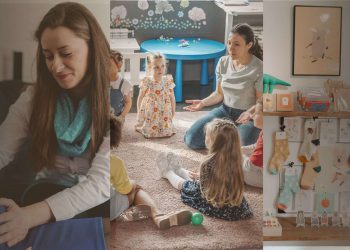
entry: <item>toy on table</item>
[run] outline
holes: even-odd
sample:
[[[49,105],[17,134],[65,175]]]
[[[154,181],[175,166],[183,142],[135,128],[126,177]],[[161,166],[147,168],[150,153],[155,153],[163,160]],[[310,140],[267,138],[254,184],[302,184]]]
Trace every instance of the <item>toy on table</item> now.
[[[201,225],[204,219],[203,215],[201,213],[197,212],[196,212],[192,214],[191,220],[193,225]]]
[[[305,227],[305,219],[304,212],[300,210],[297,212],[296,223],[296,227]]]
[[[316,211],[315,210],[312,214],[311,219],[311,227],[319,227],[319,217]]]
[[[179,40],[180,44],[177,46],[182,47],[189,47],[190,46],[188,41],[184,39]]]
[[[268,212],[264,215],[263,220],[263,236],[282,236],[282,227],[277,218],[276,217],[271,215]]]

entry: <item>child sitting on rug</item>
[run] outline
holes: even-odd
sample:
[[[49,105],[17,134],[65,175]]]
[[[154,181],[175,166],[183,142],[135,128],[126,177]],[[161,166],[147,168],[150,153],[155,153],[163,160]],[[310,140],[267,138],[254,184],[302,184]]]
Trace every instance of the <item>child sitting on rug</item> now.
[[[125,117],[129,112],[132,106],[132,84],[127,80],[123,78],[118,74],[121,69],[123,64],[123,57],[121,53],[116,51],[111,51],[110,68],[110,103],[115,113],[114,113],[124,124]]]
[[[165,137],[171,136],[176,133],[173,123],[173,118],[175,114],[175,110],[176,104],[173,89],[175,86],[171,75],[165,75],[166,71],[166,63],[164,55],[157,53],[153,53],[147,57],[147,62],[148,76],[141,80],[140,86],[140,90],[137,102],[137,124],[135,127],[136,131],[142,133],[146,138]]]
[[[122,160],[118,158],[115,154],[111,154],[110,159],[110,181],[112,186],[111,191],[110,219],[113,220],[117,218],[132,205],[136,206],[131,216],[126,219],[132,220],[145,219],[143,218],[151,217],[156,225],[159,229],[169,229],[171,226],[188,224],[191,220],[192,213],[188,210],[182,210],[167,214],[162,214],[157,207],[155,203],[148,193],[147,193],[138,185],[134,181],[130,181],[126,169]],[[110,135],[111,149],[116,149],[120,143],[121,135],[121,122],[111,112],[110,119]]]
[[[254,144],[246,146],[242,146],[243,160],[243,165],[244,179],[246,184],[253,186],[263,188],[263,130],[262,132],[263,124],[263,106],[261,98],[259,98],[256,103],[255,107],[255,111],[252,117],[255,127],[261,129],[257,142]]]
[[[231,120],[215,119],[208,123],[205,128],[206,132],[205,143],[209,153],[205,160],[201,163],[200,170],[199,181],[195,181],[191,180],[189,172],[179,166],[179,162],[173,158],[171,153],[161,153],[158,157],[157,162],[162,177],[168,179],[173,187],[181,191],[181,198],[184,203],[198,210],[206,215],[232,221],[244,219],[252,217],[252,212],[244,196],[244,176],[242,164],[243,163],[239,135],[235,125]]]

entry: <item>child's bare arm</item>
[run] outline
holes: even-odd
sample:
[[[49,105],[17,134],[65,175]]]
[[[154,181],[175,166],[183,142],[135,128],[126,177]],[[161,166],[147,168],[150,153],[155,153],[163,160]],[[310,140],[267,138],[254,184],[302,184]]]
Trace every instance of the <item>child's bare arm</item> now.
[[[140,90],[137,101],[137,111],[139,114],[141,104],[146,92],[146,90],[144,90],[140,89]]]
[[[132,102],[131,93],[128,93],[130,94],[124,96],[124,98],[125,104],[123,112],[120,115],[120,116],[125,117],[129,112],[131,108],[132,104]]]
[[[176,109],[176,103],[174,94],[173,93],[170,97],[172,109],[172,117],[174,117]]]

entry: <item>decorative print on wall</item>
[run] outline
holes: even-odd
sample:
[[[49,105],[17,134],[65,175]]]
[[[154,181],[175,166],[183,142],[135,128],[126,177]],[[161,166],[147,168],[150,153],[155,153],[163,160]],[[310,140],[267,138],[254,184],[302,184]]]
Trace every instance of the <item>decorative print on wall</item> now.
[[[195,29],[199,29],[204,25],[206,25],[206,12],[201,8],[197,7],[187,8],[192,4],[196,4],[186,0],[178,1],[154,0],[156,1],[139,0],[136,5],[141,12],[140,15],[133,17],[128,17],[126,7],[123,5],[116,6],[111,9],[111,28],[119,28],[136,29],[134,30],[143,29],[163,30],[172,29],[182,30]]]
[[[350,149],[348,144],[338,144],[335,146],[319,146],[319,154],[320,164],[322,167],[322,171],[318,175],[315,182],[315,188],[316,192],[323,192],[325,189],[328,192],[338,193],[336,192],[350,191],[350,164],[349,166]]]
[[[323,192],[321,193],[316,193],[315,196],[315,203],[317,212],[321,214],[322,213],[325,211],[329,214],[329,213],[333,213],[334,209],[335,195],[334,193],[329,193]]]
[[[340,75],[341,61],[341,33],[342,11],[342,7],[314,6],[294,6],[294,40],[293,75]]]
[[[111,28],[114,28],[120,26],[123,19],[124,20],[126,18],[127,14],[127,10],[124,5],[120,5],[118,6],[117,6],[112,9],[111,10]]]
[[[350,119],[340,119],[339,130],[339,142],[350,142]]]
[[[302,133],[303,119],[300,117],[286,117],[284,118],[285,132],[287,132],[289,142],[290,141],[301,141],[302,139]]]
[[[324,121],[320,122],[319,126],[320,130],[320,139],[321,145],[325,145],[334,144],[337,142],[337,120],[335,119],[330,119],[332,120]]]

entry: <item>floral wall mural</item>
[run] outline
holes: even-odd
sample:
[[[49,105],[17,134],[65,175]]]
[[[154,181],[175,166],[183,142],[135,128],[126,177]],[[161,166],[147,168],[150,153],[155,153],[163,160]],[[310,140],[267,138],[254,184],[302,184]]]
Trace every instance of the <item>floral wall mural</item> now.
[[[135,6],[137,3],[137,10],[133,7],[125,7],[133,3],[125,1],[113,1],[111,4],[111,28],[125,28],[137,30],[155,29],[160,30],[174,29],[181,30],[196,29],[198,30],[207,25],[207,17],[206,10],[198,6],[201,3],[206,1],[198,1],[180,0],[176,1],[158,0],[151,1],[145,0],[132,1]],[[127,13],[129,9],[131,13]]]

